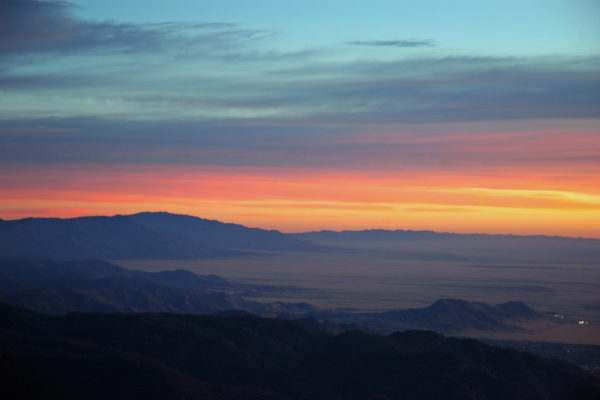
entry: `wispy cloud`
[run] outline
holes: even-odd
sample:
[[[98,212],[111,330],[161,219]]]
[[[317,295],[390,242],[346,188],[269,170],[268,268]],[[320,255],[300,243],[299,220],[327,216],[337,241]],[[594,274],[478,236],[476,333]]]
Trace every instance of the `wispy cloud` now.
[[[431,56],[411,59],[400,56],[377,59],[337,57],[325,48],[291,49],[271,48],[272,42],[265,40],[273,31],[246,28],[238,24],[217,22],[132,24],[79,19],[73,13],[74,4],[58,1],[21,0],[0,2],[0,51],[4,56],[0,62],[0,87],[8,96],[0,97],[0,118],[75,118],[84,117],[146,121],[182,120],[191,122],[217,120],[243,123],[253,120],[265,125],[350,125],[355,124],[449,122],[523,119],[600,118],[600,60],[599,56],[573,57],[562,56],[532,57]],[[347,42],[353,45],[397,48],[436,46],[431,39],[366,40]],[[41,56],[32,64],[31,55]]]
[[[429,39],[404,39],[400,40],[361,40],[351,41],[347,44],[362,46],[384,47],[405,48],[432,47],[436,46],[436,44],[433,40]]]
[[[119,23],[110,20],[104,21],[83,20],[72,15],[72,8],[77,7],[73,3],[61,1],[19,0],[0,1],[0,52],[5,54],[86,53],[102,51],[127,53],[134,52],[146,52],[169,49],[176,44],[194,48],[218,48],[230,43],[242,40],[259,40],[273,33],[262,30],[245,29],[236,24],[219,22],[185,23],[168,22],[143,24]]]

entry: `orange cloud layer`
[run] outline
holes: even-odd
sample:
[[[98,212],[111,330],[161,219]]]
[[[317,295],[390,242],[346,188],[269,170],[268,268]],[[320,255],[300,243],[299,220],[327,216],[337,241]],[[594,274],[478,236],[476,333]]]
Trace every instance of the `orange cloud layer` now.
[[[428,171],[374,172],[273,168],[234,168],[167,166],[95,165],[90,164],[72,165],[49,164],[42,167],[20,165],[4,170],[0,176],[2,195],[0,202],[0,217],[10,219],[32,216],[48,216],[69,217],[83,215],[108,215],[149,210],[164,210],[285,231],[300,231],[318,229],[353,229],[376,228],[401,229],[429,229],[443,231],[558,235],[600,237],[600,167],[581,169],[562,166],[556,169],[492,169],[474,172],[460,171]]]

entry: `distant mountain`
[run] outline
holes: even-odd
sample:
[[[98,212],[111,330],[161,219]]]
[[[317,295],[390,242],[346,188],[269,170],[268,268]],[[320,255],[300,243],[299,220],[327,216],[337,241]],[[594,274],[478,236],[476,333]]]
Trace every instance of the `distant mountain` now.
[[[494,305],[481,302],[470,302],[460,299],[441,299],[426,308],[397,310],[376,313],[335,313],[320,315],[319,318],[326,319],[342,323],[351,322],[379,332],[390,332],[398,330],[415,329],[423,329],[432,330],[443,333],[457,333],[467,330],[488,330],[509,329],[518,321],[540,318],[542,315],[521,302],[515,301]]]
[[[99,312],[167,312],[201,314],[207,314],[231,310],[244,310],[267,316],[281,316],[304,315],[317,309],[305,303],[263,303],[246,300],[241,296],[248,291],[269,291],[270,287],[256,285],[236,284],[214,275],[200,276],[184,270],[151,273],[124,269],[108,262],[95,260],[73,261],[27,260],[0,260],[0,300],[48,314],[62,314],[76,311]]]
[[[265,230],[257,228],[249,228],[239,224],[225,223],[214,220],[209,220],[187,215],[174,214],[165,212],[145,212],[127,216],[133,222],[154,230],[173,233],[190,240],[211,247],[229,249],[258,250],[305,250],[318,248],[309,241],[295,238],[275,230]]]
[[[306,240],[325,246],[345,249],[349,252],[361,252],[369,251],[394,257],[398,259],[413,260],[448,261],[475,261],[480,262],[494,260],[531,260],[535,261],[546,260],[592,264],[597,265],[600,258],[600,239],[589,239],[553,236],[533,235],[528,236],[493,234],[465,234],[424,231],[374,229],[376,230],[344,231],[321,231],[291,234],[295,238]]]
[[[600,253],[600,240],[557,237],[440,233],[429,231],[410,231],[406,230],[324,231],[293,234],[284,234],[279,231],[245,227],[241,225],[164,212],[144,212],[131,215],[118,215],[110,217],[83,217],[66,219],[52,218],[28,218],[17,220],[0,220],[0,256],[9,258],[100,259],[187,259],[243,255],[250,251],[326,251],[363,252],[367,249],[405,260],[456,261],[475,261],[480,250],[489,255],[491,251],[500,255],[508,253],[535,259],[539,255],[596,264]]]
[[[19,220],[5,221],[0,220],[0,256],[13,258],[20,257],[35,258],[78,259],[89,258],[112,259],[181,259],[230,256],[242,254],[234,249],[259,250],[304,250],[317,247],[306,241],[287,236],[277,231],[269,231],[213,221],[190,216],[162,213],[141,213],[128,216],[118,215],[110,217],[84,217],[67,219],[49,218],[28,218]]]
[[[508,330],[518,321],[537,318],[541,315],[524,304],[516,301],[495,305],[478,302],[469,302],[459,299],[442,299],[425,308],[363,313],[327,311],[304,303],[288,303],[280,302],[264,303],[248,300],[249,294],[254,296],[263,294],[268,297],[276,296],[279,290],[292,289],[260,285],[241,284],[229,281],[214,275],[201,276],[185,270],[167,271],[152,273],[125,269],[105,261],[93,260],[71,261],[29,260],[0,260],[0,300],[49,314],[62,314],[75,311],[96,312],[166,312],[206,314],[231,310],[243,310],[264,316],[286,318],[309,317],[347,326],[359,326],[372,331],[388,333],[398,330],[425,329],[446,333],[457,333],[467,330]]]
[[[422,309],[413,309],[385,312],[383,316],[423,329],[435,329],[441,332],[451,332],[461,330],[467,327],[471,329],[488,330],[498,329],[505,326],[506,321],[524,320],[540,318],[541,314],[533,310],[521,302],[515,301],[494,305],[481,302],[470,302],[460,299],[442,299],[435,302],[430,306]]]
[[[439,233],[432,231],[395,230],[372,229],[367,230],[345,230],[341,231],[325,230],[291,234],[292,236],[309,240],[313,240],[321,242],[340,241],[375,241],[395,239],[426,239],[447,237],[450,235],[459,235],[450,233]]]
[[[157,259],[174,259],[208,257],[234,255],[235,252],[211,248],[169,232],[152,230],[136,223],[124,215],[111,217],[84,217],[68,219],[48,218],[31,218],[0,222],[0,253],[4,257],[47,257],[63,259],[93,258],[114,259],[132,259],[136,258]]]
[[[459,233],[440,232],[425,230],[418,231],[412,230],[365,229],[367,230],[345,230],[341,231],[325,230],[290,234],[291,236],[303,239],[321,242],[346,241],[372,241],[395,240],[401,239],[410,240],[433,240],[460,238],[481,238],[512,239],[517,240],[528,239],[556,240],[577,241],[600,242],[600,239],[589,239],[560,236],[532,235],[495,234],[475,233],[469,234]]]
[[[45,398],[77,399],[88,398],[162,399],[167,398],[212,400],[255,399],[315,399],[489,399],[600,399],[600,381],[568,363],[487,345],[473,340],[447,338],[428,331],[410,331],[385,337],[354,331],[335,336],[324,332],[318,323],[308,320],[286,321],[260,318],[238,313],[210,316],[164,314],[71,314],[60,317],[47,316],[0,303],[0,397],[14,399]]]
[[[201,290],[218,291],[242,291],[255,286],[251,285],[243,285],[230,282],[215,275],[197,275],[185,270],[165,271],[153,273],[126,269],[111,263],[100,260],[80,260],[60,261],[43,259],[39,260],[24,260],[0,259],[0,292],[12,293],[41,290],[52,290],[68,288],[75,288],[81,285],[89,285],[89,281],[97,279],[114,278],[124,278],[141,279],[160,284],[171,286]]]

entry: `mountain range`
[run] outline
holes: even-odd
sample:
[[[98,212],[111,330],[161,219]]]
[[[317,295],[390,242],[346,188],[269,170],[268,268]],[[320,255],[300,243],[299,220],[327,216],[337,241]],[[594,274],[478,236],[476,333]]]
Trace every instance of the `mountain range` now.
[[[269,286],[237,284],[214,275],[200,276],[185,270],[165,271],[153,273],[129,270],[107,262],[98,260],[66,261],[38,260],[0,260],[0,300],[49,314],[61,314],[77,311],[104,312],[164,312],[206,314],[231,310],[244,310],[263,315],[283,316],[300,315],[317,309],[305,303],[263,303],[246,300],[242,297],[249,291],[258,291],[269,292],[277,289]]]
[[[257,251],[278,249],[283,250],[302,250],[313,249],[317,246],[306,241],[288,236],[277,231],[270,231],[198,218],[191,216],[159,212],[128,215],[118,215],[110,217],[83,217],[66,219],[52,218],[29,218],[8,221],[0,220],[0,253],[3,257],[71,259],[99,258],[106,259],[182,259],[244,255],[243,250]]]
[[[579,238],[560,236],[534,235],[491,234],[479,233],[463,233],[441,232],[426,230],[407,230],[399,229],[395,230],[381,229],[366,229],[362,230],[345,230],[339,231],[327,230],[314,231],[290,234],[295,237],[321,242],[336,241],[370,241],[395,240],[401,239],[408,240],[422,240],[462,238],[485,238],[508,239],[533,239],[583,241],[596,241],[599,239]]]
[[[0,256],[7,258],[100,259],[184,259],[243,256],[249,252],[284,251],[363,251],[374,244],[382,243],[394,249],[394,257],[410,260],[425,260],[458,261],[471,259],[473,254],[467,255],[461,249],[494,249],[503,255],[509,249],[510,253],[534,256],[538,252],[584,262],[600,258],[600,240],[557,237],[443,233],[405,230],[324,231],[289,234],[190,216],[163,212],[143,212],[138,214],[126,215],[68,218],[28,218],[17,220],[0,220]]]
[[[416,329],[429,329],[444,333],[457,333],[467,329],[481,330],[508,329],[517,322],[541,317],[541,315],[520,302],[514,301],[497,305],[453,299],[442,299],[425,308],[381,312],[361,313],[320,309],[305,303],[293,303],[277,302],[268,303],[253,301],[248,298],[258,295],[275,296],[279,290],[295,290],[291,287],[278,287],[235,283],[213,275],[201,276],[185,270],[165,271],[151,273],[126,269],[105,261],[95,260],[73,261],[27,260],[0,260],[0,300],[48,314],[61,314],[78,311],[97,312],[166,312],[200,314],[207,314],[232,310],[242,310],[264,316],[284,318],[310,317],[342,327],[359,327],[376,332],[389,333],[397,330]]]
[[[449,338],[427,331],[409,331],[384,337],[352,330],[335,336],[329,334],[314,320],[282,321],[238,313],[209,316],[170,314],[115,314],[77,313],[64,316],[47,316],[0,302],[0,394],[1,398],[122,399],[274,399],[467,399],[596,399],[600,397],[600,381],[569,363],[492,346],[473,340]]]

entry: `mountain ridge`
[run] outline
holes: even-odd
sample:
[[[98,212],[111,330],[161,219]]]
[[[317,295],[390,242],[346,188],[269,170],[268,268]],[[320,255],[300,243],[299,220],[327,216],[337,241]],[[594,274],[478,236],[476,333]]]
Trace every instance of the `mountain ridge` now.
[[[139,224],[155,230],[163,230],[175,233],[185,238],[197,241],[212,247],[221,248],[238,248],[244,250],[302,250],[313,249],[317,247],[308,242],[299,240],[275,230],[267,230],[259,228],[255,228],[233,223],[225,223],[220,221],[201,218],[189,215],[168,213],[169,212],[143,212],[125,216],[131,220]]]
[[[0,254],[6,257],[73,259],[91,258],[114,259],[182,259],[224,257],[243,255],[247,251],[280,250],[306,250],[318,247],[305,241],[287,236],[277,231],[268,231],[194,217],[167,213],[141,213],[131,215],[97,216],[70,218],[29,218],[7,221],[0,221]]]
[[[306,303],[287,303],[279,301],[266,303],[253,301],[252,296],[264,294],[271,296],[279,290],[293,290],[293,287],[276,287],[235,283],[214,275],[201,276],[185,270],[146,272],[125,269],[116,265],[101,260],[62,261],[40,260],[36,261],[0,259],[0,300],[50,314],[62,314],[76,311],[95,312],[166,312],[206,314],[231,310],[243,310],[264,316],[290,318],[310,317],[336,324],[341,328],[353,326],[380,333],[389,333],[394,330],[427,329],[445,333],[456,333],[468,329],[480,330],[509,329],[518,321],[538,318],[542,315],[522,303],[515,301],[494,305],[481,302],[470,302],[460,299],[440,299],[428,307],[417,309],[401,309],[379,312],[344,312],[320,309]]]
[[[596,241],[600,242],[600,238],[564,236],[560,235],[528,234],[530,235],[490,233],[476,232],[478,233],[466,233],[426,230],[396,229],[369,229],[347,230],[325,230],[287,233],[295,237],[317,238],[324,241],[335,239],[349,239],[360,235],[371,236],[371,240],[379,240],[383,236],[403,236],[408,237],[410,236],[424,238],[442,237],[451,238],[461,237],[480,238],[490,238],[494,237],[498,238],[515,239],[521,238],[540,239],[568,239],[578,241]]]
[[[388,333],[399,330],[416,329],[422,329],[431,330],[445,334],[456,334],[469,329],[481,331],[512,329],[516,322],[541,318],[541,314],[519,301],[511,301],[494,305],[482,302],[471,302],[461,299],[452,299],[446,298],[437,300],[429,306],[422,308],[399,309],[380,312],[370,312],[346,313],[326,312],[316,317],[340,323],[353,323],[378,333]]]
[[[63,316],[47,316],[0,302],[0,374],[4,383],[0,387],[0,395],[6,398],[116,398],[149,399],[170,398],[214,400],[255,399],[303,400],[308,399],[459,399],[497,400],[512,397],[523,399],[558,399],[569,398],[594,399],[600,396],[600,380],[565,362],[492,346],[474,340],[449,338],[427,331],[411,331],[382,336],[356,331],[335,335],[329,334],[313,321],[267,319],[240,313],[211,316],[197,316],[160,313],[129,314],[74,313]]]
[[[100,260],[66,261],[38,260],[0,260],[0,297],[3,301],[50,314],[62,314],[70,312],[164,312],[207,314],[235,309],[241,309],[264,315],[293,315],[306,313],[314,308],[304,303],[284,303],[280,302],[264,303],[243,299],[243,293],[253,290],[274,290],[267,286],[234,283],[214,275],[200,276],[185,270],[163,271],[152,273],[125,269],[116,265]]]
[[[581,237],[558,235],[534,234],[492,233],[479,232],[467,233],[463,233],[447,231],[440,231],[425,229],[421,230],[405,229],[390,229],[376,228],[354,229],[340,229],[342,230],[328,229],[298,232],[282,232],[276,229],[270,229],[255,227],[250,227],[234,222],[225,222],[217,220],[189,214],[180,214],[167,211],[142,211],[132,214],[127,214],[97,215],[70,217],[28,217],[13,219],[6,219],[0,218],[0,223],[5,222],[9,222],[31,220],[55,220],[60,221],[84,218],[101,218],[124,217],[131,217],[151,215],[165,215],[187,217],[209,223],[213,223],[267,232],[273,232],[292,237],[299,237],[313,235],[333,236],[338,235],[370,234],[374,235],[378,234],[419,235],[425,236],[432,235],[436,235],[450,237],[487,237],[510,238],[533,238],[562,239],[583,240],[600,241],[600,238],[588,237]]]

